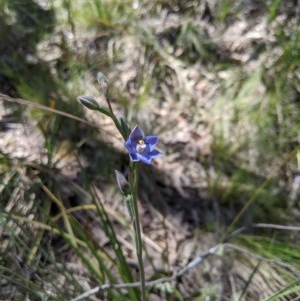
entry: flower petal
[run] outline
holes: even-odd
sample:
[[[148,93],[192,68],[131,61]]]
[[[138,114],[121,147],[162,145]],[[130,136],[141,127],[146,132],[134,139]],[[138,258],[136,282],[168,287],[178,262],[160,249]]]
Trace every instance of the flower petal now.
[[[138,154],[131,140],[129,138],[125,143],[125,145],[127,148],[129,152],[130,160],[133,161],[139,161]]]
[[[129,136],[129,140],[137,142],[139,140],[145,139],[143,138],[145,137],[144,133],[140,127],[136,125],[132,131]]]
[[[152,157],[153,158],[157,158],[163,155],[164,154],[160,151],[156,149],[153,150],[146,155],[148,155]]]
[[[158,141],[158,137],[156,136],[146,136],[145,139],[144,138],[146,144],[149,144],[150,150],[150,151],[154,150],[155,147]]]
[[[147,164],[151,164],[152,160],[152,157],[148,154],[147,153],[142,155],[140,154],[138,154],[138,156],[140,160],[141,161]]]
[[[130,160],[134,162],[135,162],[140,160],[139,156],[140,157],[137,152],[129,152]]]
[[[125,143],[125,147],[126,146],[128,150],[130,150],[134,149],[134,145],[133,147],[132,142],[129,138]]]

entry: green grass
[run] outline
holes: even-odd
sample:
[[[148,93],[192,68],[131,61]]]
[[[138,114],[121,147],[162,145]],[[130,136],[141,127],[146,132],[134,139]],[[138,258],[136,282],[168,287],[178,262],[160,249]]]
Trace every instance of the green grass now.
[[[235,61],[227,54],[228,50],[221,42],[222,34],[232,21],[248,16],[241,6],[226,0],[211,9],[214,31],[205,30],[199,24],[200,17],[195,0],[185,5],[177,1],[139,1],[137,8],[132,1],[53,1],[45,11],[32,2],[0,0],[0,80],[5,94],[31,101],[33,108],[2,101],[19,125],[28,118],[42,134],[45,158],[34,162],[0,150],[0,300],[71,300],[88,289],[104,283],[136,282],[138,273],[131,261],[134,247],[130,222],[121,212],[121,197],[116,191],[113,175],[114,169],[126,166],[128,162],[116,140],[117,135],[104,118],[86,113],[76,100],[79,95],[98,97],[96,73],[99,69],[108,76],[113,107],[131,125],[141,123],[149,132],[160,133],[167,160],[175,153],[179,154],[179,161],[194,155],[184,151],[187,143],[182,143],[178,137],[182,121],[197,138],[199,127],[205,130],[199,141],[207,134],[210,138],[208,154],[202,155],[206,148],[200,145],[200,154],[196,154],[193,160],[205,167],[207,177],[199,181],[209,203],[204,214],[203,228],[215,231],[224,237],[240,226],[246,226],[254,222],[296,225],[299,203],[291,203],[288,196],[294,174],[299,168],[299,133],[300,121],[299,92],[300,32],[297,24],[278,16],[286,16],[283,1],[271,0],[261,9],[268,22],[269,34],[247,47],[253,58],[248,62]],[[299,290],[300,261],[297,234],[284,235],[273,231],[260,231],[258,235],[242,234],[232,242],[259,256],[293,266],[294,274],[283,268],[278,268],[278,274],[285,286],[271,292],[264,300],[272,300],[295,295]],[[237,296],[246,300],[253,279],[265,270],[270,276],[275,267],[269,262],[256,269],[254,264],[236,252],[232,259],[253,268],[253,274],[248,276],[245,286],[237,288]],[[145,246],[149,267],[147,276],[167,275],[172,269],[164,254],[153,255]],[[139,300],[137,288],[99,293],[96,300]],[[164,300],[185,300],[185,292],[168,284],[155,287],[152,292]],[[217,300],[218,290],[212,281],[206,281],[192,300]],[[162,20],[164,12],[178,14],[180,19],[164,30]],[[222,216],[218,222],[210,218],[212,206],[217,206]],[[90,124],[52,112],[51,108],[87,120]],[[74,176],[68,158],[75,164],[79,175]],[[141,171],[141,179],[156,182],[155,173],[148,179]],[[155,264],[159,256],[165,269],[160,270]],[[63,174],[63,162],[66,170],[70,168],[70,175]],[[51,54],[49,59],[45,59],[47,52]]]

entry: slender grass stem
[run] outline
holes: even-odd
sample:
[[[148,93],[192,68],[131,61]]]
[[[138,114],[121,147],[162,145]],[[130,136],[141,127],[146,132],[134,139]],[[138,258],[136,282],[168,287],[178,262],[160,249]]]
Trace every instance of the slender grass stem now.
[[[143,261],[143,254],[141,228],[140,224],[138,208],[137,199],[137,190],[138,184],[137,167],[137,163],[131,162],[130,165],[130,172],[131,172],[129,180],[132,194],[132,198],[134,213],[134,218],[133,222],[135,235],[136,251],[139,266],[140,274],[141,291],[142,301],[146,301],[146,292],[145,277]]]

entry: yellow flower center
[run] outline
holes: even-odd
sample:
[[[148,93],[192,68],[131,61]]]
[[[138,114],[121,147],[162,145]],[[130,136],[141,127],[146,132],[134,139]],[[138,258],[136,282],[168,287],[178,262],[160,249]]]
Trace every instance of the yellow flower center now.
[[[137,145],[136,146],[136,150],[138,153],[142,153],[146,148],[146,144],[145,144],[144,140],[140,139],[142,140],[139,140]]]

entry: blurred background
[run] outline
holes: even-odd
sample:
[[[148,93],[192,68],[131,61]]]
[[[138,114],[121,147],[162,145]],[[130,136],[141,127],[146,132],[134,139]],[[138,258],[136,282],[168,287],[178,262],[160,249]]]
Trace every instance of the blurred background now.
[[[155,286],[149,290],[149,300],[300,300],[300,67],[300,5],[297,0],[223,0],[84,0],[0,0],[0,300],[69,300],[100,284],[138,281],[138,269],[131,223],[114,178],[114,169],[126,173],[129,160],[122,138],[109,118],[84,108],[77,100],[78,95],[90,95],[105,106],[96,77],[99,70],[108,78],[110,100],[116,115],[124,118],[132,129],[138,123],[145,133],[159,136],[158,148],[165,153],[150,166],[139,165],[139,201],[144,243],[146,279],[151,280],[171,276],[197,256],[219,243],[225,243],[223,251],[207,259],[175,282]],[[85,300],[139,300],[137,290],[104,291]]]

